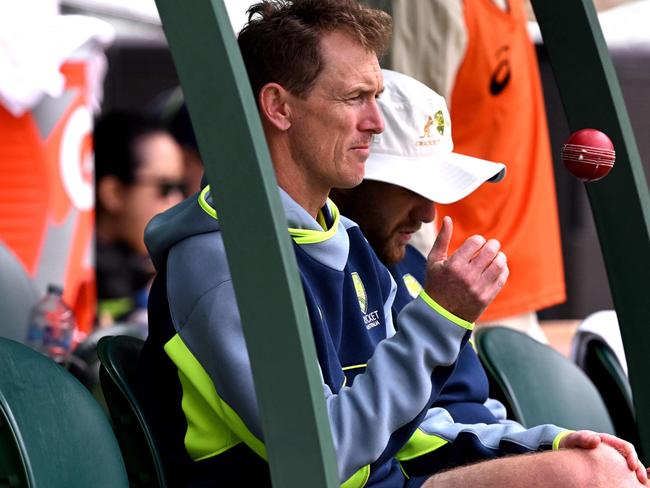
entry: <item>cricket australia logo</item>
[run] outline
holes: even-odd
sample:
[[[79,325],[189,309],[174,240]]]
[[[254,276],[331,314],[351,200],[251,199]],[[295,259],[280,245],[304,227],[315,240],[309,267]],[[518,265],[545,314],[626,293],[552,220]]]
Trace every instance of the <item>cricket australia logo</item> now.
[[[423,288],[419,282],[410,274],[406,273],[402,278],[408,292],[412,298],[418,297]]]
[[[366,329],[370,330],[380,324],[379,319],[379,312],[376,310],[368,313],[368,301],[366,292],[362,280],[357,272],[352,272],[351,275],[353,283],[356,293]]]
[[[357,272],[352,272],[352,278],[354,286],[359,303],[360,308],[362,313],[366,314],[367,310],[367,297],[365,289],[360,277]]]
[[[434,145],[438,143],[440,139],[433,131],[433,128],[440,136],[444,136],[445,128],[448,124],[445,118],[442,110],[438,110],[433,116],[428,116],[423,129],[423,134],[416,143],[417,146],[425,146]]]

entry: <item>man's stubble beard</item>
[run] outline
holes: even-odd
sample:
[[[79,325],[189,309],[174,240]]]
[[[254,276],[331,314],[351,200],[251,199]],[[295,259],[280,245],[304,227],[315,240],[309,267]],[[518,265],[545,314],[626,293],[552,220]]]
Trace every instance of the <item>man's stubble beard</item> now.
[[[394,265],[403,259],[405,255],[405,245],[402,246],[395,243],[395,237],[393,233],[387,238],[378,238],[375,236],[366,236],[381,262],[385,265],[388,266]]]

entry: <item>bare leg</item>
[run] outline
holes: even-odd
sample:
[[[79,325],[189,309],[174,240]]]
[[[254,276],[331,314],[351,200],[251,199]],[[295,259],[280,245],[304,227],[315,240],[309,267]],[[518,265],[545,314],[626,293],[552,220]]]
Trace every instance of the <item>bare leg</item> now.
[[[513,456],[479,463],[443,472],[433,476],[421,488],[528,488],[532,487],[541,488],[614,488],[641,487],[635,473],[629,469],[623,457],[609,446],[602,445],[594,449],[569,449],[557,451]]]

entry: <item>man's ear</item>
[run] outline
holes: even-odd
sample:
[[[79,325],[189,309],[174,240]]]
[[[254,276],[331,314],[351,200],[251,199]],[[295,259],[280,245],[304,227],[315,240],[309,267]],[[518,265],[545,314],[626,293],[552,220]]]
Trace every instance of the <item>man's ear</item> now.
[[[112,175],[107,175],[98,182],[96,191],[98,200],[102,207],[108,212],[113,214],[121,212],[125,204],[124,201],[124,184]]]
[[[288,130],[291,126],[291,113],[289,105],[289,92],[280,85],[276,83],[268,83],[261,88],[259,96],[259,104],[261,116],[272,125],[278,129],[284,131]]]

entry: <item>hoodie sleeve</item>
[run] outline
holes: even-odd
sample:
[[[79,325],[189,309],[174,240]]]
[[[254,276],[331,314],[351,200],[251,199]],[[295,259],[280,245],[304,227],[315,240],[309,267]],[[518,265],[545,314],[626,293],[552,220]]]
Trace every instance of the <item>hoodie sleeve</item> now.
[[[568,431],[550,424],[542,425],[527,429],[520,424],[505,418],[506,408],[497,400],[489,399],[484,404],[497,419],[498,423],[490,424],[481,423],[473,424],[466,424],[455,422],[449,412],[441,407],[432,408],[427,413],[425,418],[410,441],[397,455],[405,470],[412,475],[428,474],[478,461],[501,457],[512,454],[519,454],[553,449],[557,449],[557,442]]]
[[[452,370],[460,349],[468,339],[472,326],[444,311],[427,296],[423,294],[403,309],[397,319],[398,332],[378,345],[363,374],[356,377],[353,385],[334,394],[327,385],[323,384],[327,410],[337,457],[340,479],[345,480],[360,469],[379,460],[393,457],[402,445],[391,441],[395,433],[411,422],[417,422],[411,431],[418,425],[432,399],[437,396]],[[167,264],[168,292],[172,318],[180,339],[211,380],[217,400],[205,403],[222,406],[211,411],[237,435],[260,455],[265,456],[262,429],[249,360],[222,240],[218,232],[193,237],[174,246],[169,255]],[[215,263],[207,275],[203,269],[206,262]]]

